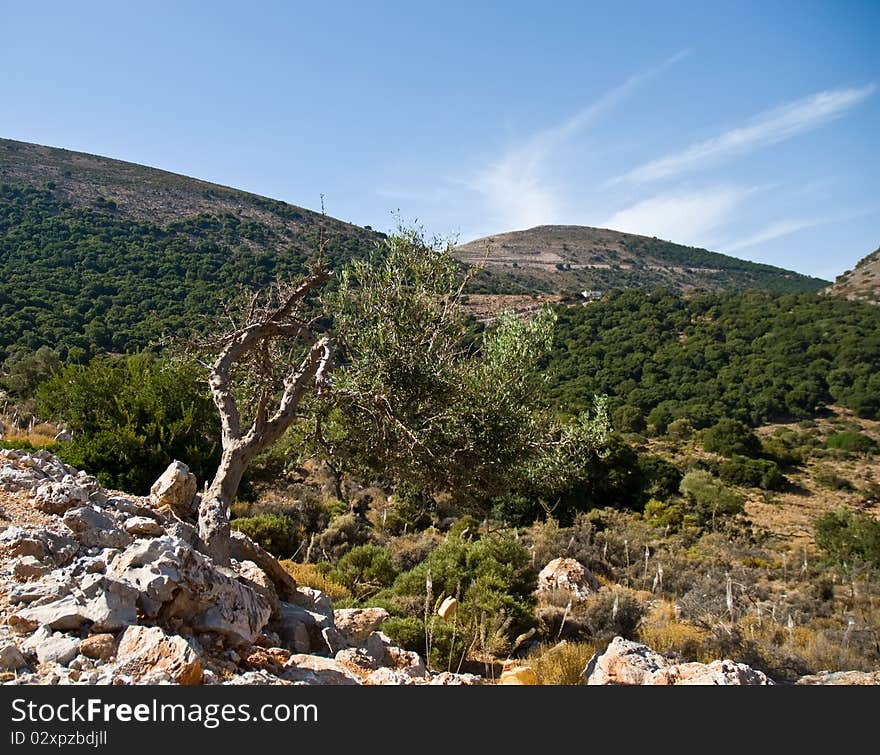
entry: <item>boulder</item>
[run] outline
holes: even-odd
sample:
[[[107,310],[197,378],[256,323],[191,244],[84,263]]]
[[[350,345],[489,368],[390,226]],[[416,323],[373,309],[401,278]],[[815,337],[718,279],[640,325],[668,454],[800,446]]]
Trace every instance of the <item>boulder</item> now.
[[[707,664],[697,663],[672,664],[656,671],[649,677],[642,684],[656,686],[687,685],[705,685],[728,686],[758,685],[765,686],[775,684],[766,675],[744,664],[726,660],[717,660]]]
[[[32,555],[18,557],[12,564],[12,573],[14,578],[19,581],[27,581],[39,579],[51,571],[51,567],[44,564]]]
[[[304,586],[298,586],[290,602],[305,608],[313,612],[321,614],[328,618],[332,624],[334,620],[334,610],[332,600],[329,595],[317,589]]]
[[[72,475],[66,475],[59,481],[47,480],[41,483],[34,493],[35,506],[38,510],[52,514],[64,514],[68,509],[88,503],[90,494],[87,488],[79,484]]]
[[[374,607],[370,608],[358,608],[340,609],[334,611],[334,622],[337,630],[348,644],[353,647],[361,646],[373,632],[377,630],[389,618],[389,614],[385,609]]]
[[[665,658],[645,645],[624,639],[618,636],[614,638],[604,652],[595,654],[588,663],[583,673],[587,680],[587,685],[642,685],[657,671],[669,665]]]
[[[570,558],[557,558],[550,561],[539,573],[537,583],[537,592],[539,596],[561,592],[568,593],[571,598],[577,600],[583,600],[599,589],[600,585],[592,573],[577,560]]]
[[[84,656],[91,659],[107,661],[111,660],[116,653],[116,641],[114,635],[109,633],[101,633],[91,635],[83,640],[80,644],[79,652]]]
[[[148,618],[160,617],[167,626],[176,621],[190,626],[196,631],[213,632],[225,637],[230,644],[252,644],[262,631],[272,612],[268,600],[238,580],[232,570],[221,570],[207,557],[189,547],[185,542],[169,536],[138,540],[116,558],[108,571],[109,576],[130,585],[138,591],[138,605]]]
[[[324,629],[333,628],[332,620],[322,614],[314,612],[294,604],[282,602],[279,605],[279,633],[283,646],[299,653],[321,652],[327,650],[327,643],[322,633]]]
[[[588,685],[635,685],[658,686],[687,685],[774,685],[773,681],[760,672],[746,665],[729,660],[717,660],[707,664],[697,663],[672,664],[668,660],[645,645],[615,637],[606,650],[593,656],[584,672]]]
[[[124,524],[125,531],[134,536],[139,537],[155,537],[164,534],[161,524],[153,518],[141,516],[134,516],[127,519]]]
[[[68,510],[63,517],[63,522],[70,530],[74,532],[78,540],[87,547],[104,548],[124,548],[132,541],[132,537],[117,525],[113,517],[104,511],[94,506],[79,506]]]
[[[297,654],[291,656],[285,665],[281,678],[287,681],[305,683],[311,685],[356,685],[361,684],[357,677],[336,660],[315,655]]]
[[[150,488],[150,501],[157,508],[168,506],[176,514],[184,518],[191,517],[195,512],[193,505],[197,490],[197,483],[195,475],[191,473],[186,465],[179,461],[174,460]]]
[[[53,633],[49,627],[43,625],[22,645],[26,650],[36,655],[39,664],[54,663],[66,665],[75,658],[79,651],[80,639],[57,632]]]
[[[117,631],[137,621],[136,602],[139,593],[132,586],[99,574],[89,574],[78,582],[65,588],[70,591],[57,600],[16,611],[9,616],[8,623],[11,629],[19,633],[31,632],[39,626],[45,625],[53,629],[74,630],[90,622],[94,631]]]
[[[0,553],[11,558],[29,556],[41,561],[47,558],[48,554],[46,543],[31,534],[26,532],[20,527],[10,527],[0,534]]]
[[[159,627],[130,626],[121,637],[117,650],[117,662],[113,673],[129,676],[136,682],[158,675],[167,675],[174,683],[184,685],[196,685],[202,682],[202,665],[199,656],[182,637],[167,634]]]
[[[27,662],[20,650],[14,643],[7,641],[0,641],[0,671],[15,671],[27,666]]]
[[[35,474],[33,470],[27,469],[21,469],[10,464],[0,467],[0,490],[11,492],[32,489],[46,479],[44,475],[39,473]]]

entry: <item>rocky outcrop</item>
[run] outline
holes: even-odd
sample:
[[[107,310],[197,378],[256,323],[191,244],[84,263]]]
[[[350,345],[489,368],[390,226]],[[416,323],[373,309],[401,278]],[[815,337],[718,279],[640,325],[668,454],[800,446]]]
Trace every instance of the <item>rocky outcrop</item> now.
[[[835,672],[823,671],[816,674],[800,677],[795,683],[799,685],[826,685],[835,686],[839,685],[872,686],[880,685],[880,671],[867,672],[861,671],[841,671]]]
[[[583,600],[599,589],[600,585],[592,573],[577,560],[569,558],[556,558],[549,562],[539,573],[537,583],[537,591],[538,597],[547,596],[557,593],[567,593],[570,598],[576,600]]]
[[[361,683],[357,677],[337,660],[314,655],[297,654],[290,657],[286,663],[281,678],[288,681],[317,685],[356,685]]]
[[[15,671],[27,666],[27,662],[24,656],[16,645],[10,641],[0,642],[0,671]]]
[[[775,684],[766,675],[746,665],[729,660],[718,660],[708,664],[696,663],[674,664],[645,645],[624,639],[616,636],[606,650],[593,656],[583,672],[587,685],[634,685],[657,686],[686,685],[767,685]]]

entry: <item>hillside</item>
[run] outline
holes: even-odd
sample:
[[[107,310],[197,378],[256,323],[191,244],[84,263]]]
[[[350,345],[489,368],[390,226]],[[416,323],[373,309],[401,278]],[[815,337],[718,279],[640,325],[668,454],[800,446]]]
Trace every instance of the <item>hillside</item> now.
[[[480,281],[484,292],[517,293],[532,290],[555,292],[566,290],[629,288],[649,289],[660,286],[686,291],[697,289],[718,290],[761,288],[777,292],[816,292],[825,282],[795,272],[653,238],[592,227],[556,225],[500,234],[472,241],[457,248],[458,258],[469,264],[485,264],[487,272]]]
[[[33,349],[49,344],[66,354],[71,347],[91,351],[139,349],[166,333],[217,315],[241,286],[266,285],[278,275],[298,274],[316,253],[322,227],[327,240],[326,254],[334,266],[366,252],[381,235],[300,207],[151,168],[102,157],[0,139],[0,357],[14,347]]]
[[[842,296],[848,299],[880,303],[880,247],[858,262],[854,268],[838,276],[834,283],[823,292],[832,295]]]

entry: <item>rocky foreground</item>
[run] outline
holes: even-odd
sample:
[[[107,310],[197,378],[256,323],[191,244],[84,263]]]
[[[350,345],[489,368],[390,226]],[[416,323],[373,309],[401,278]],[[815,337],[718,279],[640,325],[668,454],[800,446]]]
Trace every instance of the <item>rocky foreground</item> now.
[[[175,461],[155,484],[149,497],[141,498],[105,491],[93,476],[75,470],[47,452],[0,451],[0,680],[10,684],[223,684],[472,685],[486,682],[473,674],[431,673],[417,653],[401,648],[379,630],[389,614],[382,608],[335,609],[328,595],[297,584],[269,553],[240,533],[234,533],[232,567],[221,567],[197,550],[196,516],[199,499],[193,474]],[[616,638],[606,651],[594,657],[583,673],[587,684],[677,685],[682,684],[773,685],[763,673],[727,660],[706,664],[673,664],[644,645]],[[562,559],[543,575],[553,589],[589,589],[584,577]],[[532,670],[512,666],[502,675],[501,683],[535,684]],[[874,680],[812,677],[804,683],[878,683]]]

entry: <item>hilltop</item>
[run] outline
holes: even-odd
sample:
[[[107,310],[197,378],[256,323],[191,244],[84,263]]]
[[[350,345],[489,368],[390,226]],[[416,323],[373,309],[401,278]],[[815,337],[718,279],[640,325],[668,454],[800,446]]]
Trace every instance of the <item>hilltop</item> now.
[[[517,293],[532,290],[555,292],[566,290],[636,288],[645,290],[657,287],[667,287],[686,292],[697,289],[714,291],[759,288],[781,293],[814,292],[822,288],[824,281],[770,265],[756,263],[655,238],[586,226],[548,225],[481,238],[457,247],[457,256],[466,264],[485,264],[488,274],[481,279],[484,292]]]
[[[382,235],[297,206],[164,171],[102,157],[0,139],[0,337],[0,357],[14,349],[35,349],[47,344],[65,354],[72,348],[93,352],[143,348],[168,333],[183,328],[206,327],[242,287],[265,286],[277,277],[300,274],[317,254],[322,232],[326,241],[325,253],[332,267],[366,253]]]
[[[880,247],[858,262],[854,268],[845,272],[836,278],[835,282],[823,292],[832,295],[842,296],[848,299],[880,303]]]

